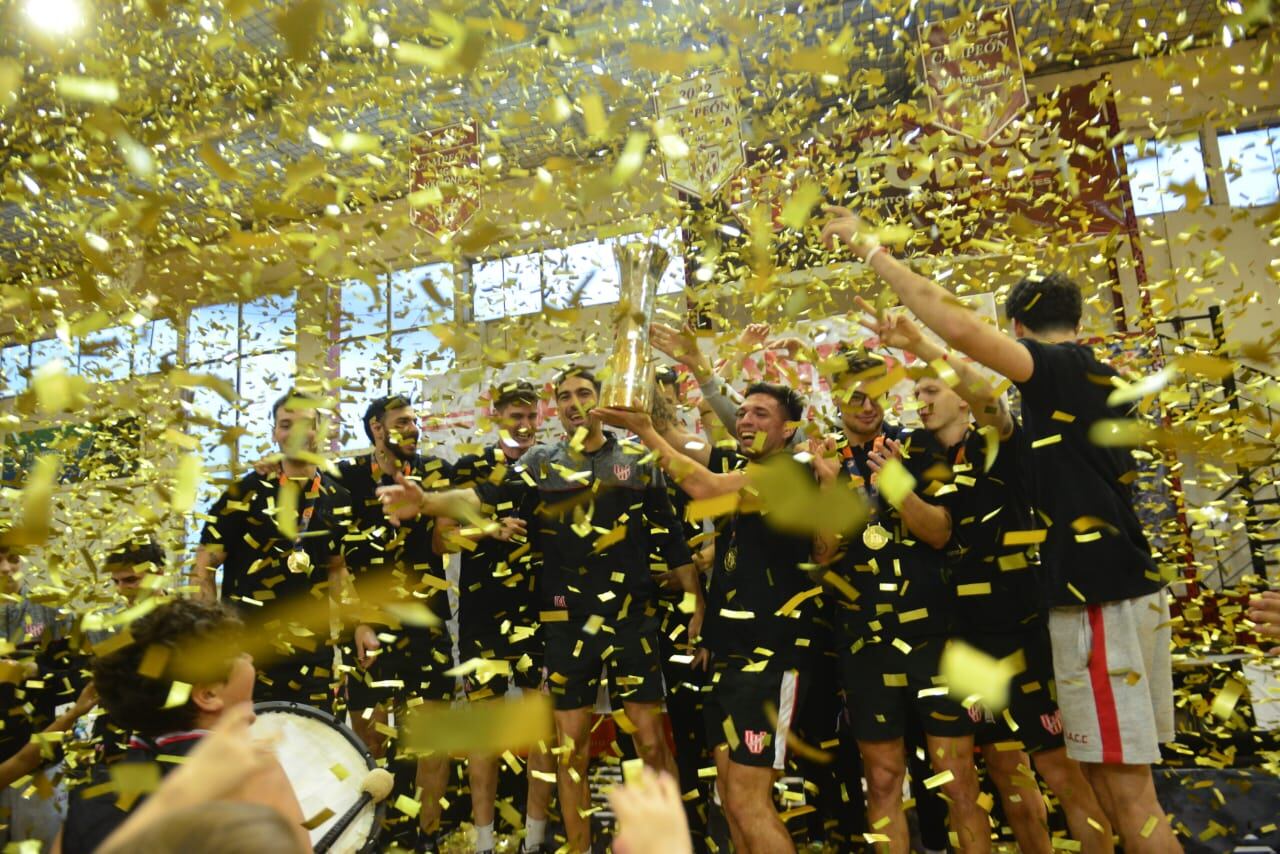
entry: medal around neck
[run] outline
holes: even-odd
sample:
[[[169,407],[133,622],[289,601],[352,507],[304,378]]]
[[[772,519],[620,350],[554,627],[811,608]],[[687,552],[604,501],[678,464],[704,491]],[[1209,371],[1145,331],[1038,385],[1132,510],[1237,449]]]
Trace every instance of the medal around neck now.
[[[288,569],[292,572],[297,573],[304,573],[310,570],[311,566],[311,559],[307,552],[301,549],[296,549],[290,552],[286,561]]]
[[[869,524],[864,529],[862,535],[862,539],[865,546],[873,551],[877,551],[884,548],[888,543],[890,539],[889,532],[884,528],[878,524]]]

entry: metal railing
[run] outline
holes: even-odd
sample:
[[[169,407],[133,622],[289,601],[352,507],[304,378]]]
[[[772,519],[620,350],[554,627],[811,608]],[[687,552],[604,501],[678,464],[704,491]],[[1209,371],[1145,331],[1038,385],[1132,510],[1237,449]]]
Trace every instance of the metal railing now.
[[[1252,393],[1254,387],[1280,382],[1274,375],[1253,366],[1234,363],[1231,371],[1216,384],[1208,379],[1188,386],[1189,400],[1171,409],[1189,418],[1201,418],[1206,414],[1227,416],[1238,428],[1236,435],[1242,440],[1272,445],[1272,452],[1264,460],[1250,465],[1235,464],[1235,480],[1213,498],[1212,503],[1225,507],[1237,496],[1244,507],[1242,520],[1246,540],[1225,554],[1214,555],[1220,587],[1231,586],[1247,573],[1266,579],[1269,567],[1280,564],[1280,558],[1272,554],[1280,542],[1280,456],[1275,452],[1280,413],[1270,402]],[[1158,320],[1157,324],[1172,324],[1175,334],[1171,336],[1157,332],[1162,350],[1168,345],[1191,351],[1225,357],[1225,332],[1221,308],[1213,305],[1204,314],[1172,316]],[[1188,324],[1207,320],[1211,329],[1209,337],[1186,335]],[[1247,563],[1240,559],[1247,550]]]

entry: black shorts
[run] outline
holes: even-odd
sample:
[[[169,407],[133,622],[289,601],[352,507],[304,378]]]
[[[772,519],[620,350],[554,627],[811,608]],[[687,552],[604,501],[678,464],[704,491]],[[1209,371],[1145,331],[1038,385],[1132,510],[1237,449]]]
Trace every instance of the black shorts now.
[[[415,626],[406,626],[394,632],[397,641],[389,645],[384,643],[376,659],[367,671],[356,664],[347,674],[346,682],[348,707],[353,713],[378,705],[398,705],[412,699],[435,701],[451,701],[456,694],[456,677],[445,674],[454,667],[452,656],[452,641],[447,631]],[[349,649],[344,657],[354,662],[354,649]]]
[[[659,616],[653,615],[607,620],[593,635],[584,631],[584,621],[545,622],[543,626],[547,685],[558,711],[595,706],[602,669],[607,665],[610,700],[616,704],[623,702],[656,703],[663,699],[664,691],[660,665]]]
[[[730,760],[741,765],[781,769],[785,766],[787,736],[798,716],[808,689],[809,673],[795,670],[777,670],[758,672],[746,672],[736,669],[722,669],[713,674],[709,692],[704,693],[703,717],[709,746],[728,745]]]
[[[510,667],[510,674],[474,672],[463,675],[463,690],[468,700],[481,700],[506,695],[512,686],[525,690],[537,690],[542,686],[544,677],[544,656],[540,632],[525,640],[513,643],[505,636],[482,638],[460,638],[459,643],[459,658],[462,665],[473,659],[504,662]]]
[[[1018,633],[969,635],[962,638],[966,643],[998,659],[1003,659],[1022,650],[1026,668],[1010,681],[1008,712],[993,713],[977,704],[968,709],[977,723],[974,743],[981,745],[1011,742],[1020,743],[1029,753],[1065,747],[1061,718],[1054,692],[1052,655],[1047,627],[1042,625]],[[1009,726],[1009,717],[1017,728]]]
[[[294,702],[330,711],[334,708],[337,677],[333,670],[333,660],[332,647],[324,647],[316,653],[306,653],[277,660],[258,670],[254,693],[254,702]]]
[[[943,737],[958,737],[973,734],[976,727],[968,712],[960,703],[940,691],[939,663],[946,640],[935,638],[913,642],[909,654],[887,641],[867,644],[852,653],[844,651],[841,656],[843,684],[849,716],[855,738],[860,741],[886,741],[904,737],[910,716],[916,716],[925,734]]]

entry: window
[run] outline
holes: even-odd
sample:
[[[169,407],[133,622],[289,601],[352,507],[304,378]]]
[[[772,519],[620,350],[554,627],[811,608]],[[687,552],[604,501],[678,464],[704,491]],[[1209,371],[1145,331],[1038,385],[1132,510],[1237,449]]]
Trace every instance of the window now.
[[[1271,204],[1280,200],[1280,126],[1230,133],[1219,133],[1218,144],[1227,186],[1229,204],[1235,208]]]
[[[27,388],[29,369],[35,369],[61,358],[69,371],[78,372],[93,382],[111,382],[159,372],[176,360],[178,332],[171,321],[159,319],[144,322],[137,326],[110,327],[85,334],[69,348],[57,339],[42,339],[29,344],[16,344],[0,348],[0,375],[3,379],[0,397],[16,396]]]
[[[595,239],[539,252],[477,262],[472,267],[473,314],[475,321],[482,322],[537,312],[544,308],[559,309],[605,305],[617,302],[619,295],[619,275],[613,248],[618,242],[641,242],[641,235],[634,234],[611,238]],[[680,292],[684,287],[683,249],[674,230],[663,230],[654,236],[671,254],[671,260],[659,284],[658,293],[662,295]]]
[[[270,404],[293,385],[297,369],[293,337],[295,310],[293,294],[285,296],[266,296],[247,302],[201,306],[191,310],[187,330],[187,365],[195,372],[217,376],[233,388],[239,399],[234,405],[212,389],[195,388],[191,405],[197,425],[192,431],[201,441],[206,471],[226,477],[235,460],[245,465],[272,451]]]
[[[473,314],[475,320],[481,322],[539,312],[542,306],[541,254],[534,253],[478,262],[472,266]]]
[[[1142,140],[1126,145],[1124,150],[1136,216],[1147,216],[1175,211],[1186,206],[1186,187],[1191,183],[1207,195],[1208,185],[1199,135],[1191,133],[1158,141]]]
[[[374,277],[373,283],[363,280],[351,280],[341,284],[341,314],[339,350],[339,373],[343,380],[340,401],[342,429],[340,441],[344,448],[361,447],[368,441],[360,421],[370,400],[393,392],[417,396],[427,375],[444,373],[453,366],[454,354],[440,339],[432,327],[455,319],[452,265],[439,262]]]
[[[1,394],[5,396],[15,396],[21,393],[26,387],[25,373],[29,367],[30,349],[29,344],[5,346],[0,350],[0,377],[5,385]]]

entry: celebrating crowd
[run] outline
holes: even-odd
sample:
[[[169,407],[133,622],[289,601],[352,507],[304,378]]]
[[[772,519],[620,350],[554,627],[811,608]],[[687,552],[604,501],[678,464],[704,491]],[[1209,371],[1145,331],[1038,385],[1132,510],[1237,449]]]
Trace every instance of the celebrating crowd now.
[[[1050,811],[1060,811],[1074,851],[1181,851],[1150,773],[1174,727],[1167,587],[1135,509],[1133,454],[1091,441],[1094,424],[1133,414],[1108,402],[1117,372],[1076,341],[1082,314],[1081,289],[1059,273],[1029,275],[1009,291],[1004,307],[1013,335],[999,331],[899,261],[848,211],[834,208],[822,235],[865,262],[940,344],[903,313],[862,303],[862,322],[882,345],[906,352],[921,429],[905,428],[883,402],[894,375],[881,354],[850,343],[819,364],[837,408],[838,429],[820,428],[799,389],[764,381],[729,389],[690,331],[655,325],[652,342],[677,364],[660,371],[650,413],[601,407],[599,379],[584,367],[559,372],[546,402],[532,381],[509,382],[494,391],[492,441],[452,462],[420,451],[420,414],[407,396],[379,397],[363,418],[372,452],[330,466],[316,447],[322,401],[294,389],[271,405],[277,456],[261,462],[208,508],[190,586],[115,632],[83,630],[99,705],[97,762],[72,791],[57,850],[310,850],[304,813],[277,760],[250,742],[251,702],[273,700],[324,708],[344,717],[418,807],[393,819],[390,835],[412,850],[436,851],[453,756],[412,749],[395,737],[412,711],[497,703],[518,692],[548,696],[555,728],[517,764],[499,743],[465,757],[477,851],[493,851],[501,764],[528,769],[522,850],[591,851],[591,738],[598,695],[606,691],[623,742],[648,769],[613,794],[620,852],[707,850],[711,813],[721,809],[737,852],[794,851],[775,785],[790,767],[806,780],[809,828],[841,850],[909,851],[911,802],[926,849],[991,851],[993,799],[982,790],[982,767],[1021,851],[1055,849]],[[155,592],[165,556],[143,535],[113,551],[107,564],[129,609]],[[707,435],[689,432],[678,414],[688,375],[700,386]],[[1250,611],[1264,635],[1280,636],[1280,599],[1264,593]],[[2,766],[7,783],[38,770],[41,754],[22,746]],[[538,443],[540,404],[554,404],[564,431],[559,441]],[[58,614],[25,614],[7,637],[30,641],[36,622],[53,632]],[[998,691],[976,692],[959,678],[974,670],[1005,672]],[[165,779],[128,794],[126,766],[157,767]],[[96,700],[90,687],[67,715],[47,721],[50,732],[65,732]],[[448,553],[460,551],[455,614],[444,568]],[[1016,412],[978,366],[1009,380],[1020,402]],[[564,837],[548,829],[555,795]]]

